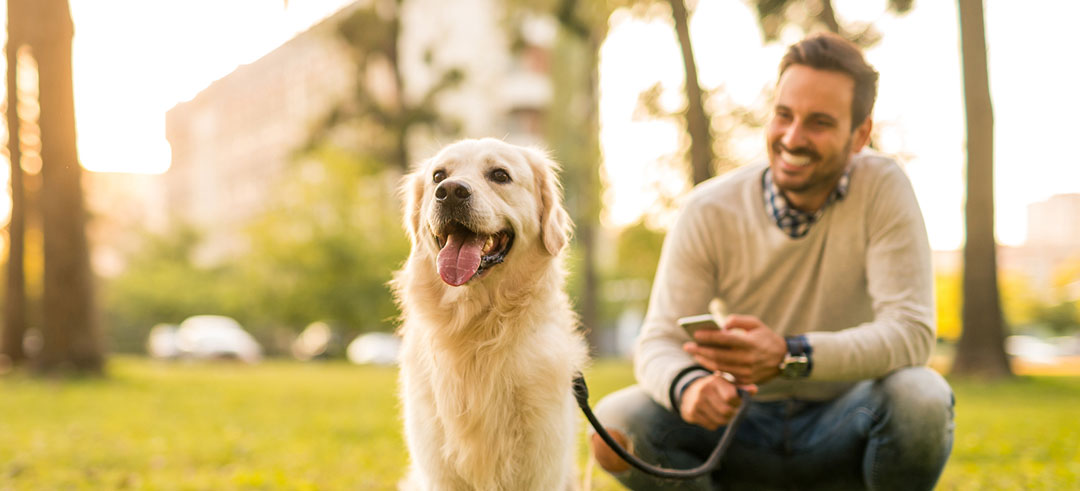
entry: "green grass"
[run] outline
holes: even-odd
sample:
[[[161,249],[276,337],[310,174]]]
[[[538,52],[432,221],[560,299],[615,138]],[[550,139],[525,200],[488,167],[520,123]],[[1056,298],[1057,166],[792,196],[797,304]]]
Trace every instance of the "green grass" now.
[[[109,366],[109,378],[71,381],[37,381],[18,374],[0,378],[0,490],[107,489],[215,490],[282,489],[392,489],[404,471],[407,456],[401,436],[395,393],[395,368],[359,367],[338,362],[309,364],[270,362],[252,366],[225,363],[167,364],[132,358],[115,358]],[[958,398],[956,444],[939,489],[1080,489],[1080,378],[1032,377],[996,385],[952,380]],[[633,381],[626,362],[599,362],[587,373],[593,400]],[[598,470],[594,470],[593,489],[619,489]],[[585,470],[586,453],[582,438],[580,448],[581,470]]]

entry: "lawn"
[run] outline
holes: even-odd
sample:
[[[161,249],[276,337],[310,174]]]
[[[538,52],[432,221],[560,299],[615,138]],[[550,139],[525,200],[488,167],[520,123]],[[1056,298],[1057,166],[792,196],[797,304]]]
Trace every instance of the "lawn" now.
[[[360,367],[338,362],[306,364],[276,361],[250,366],[226,363],[170,364],[135,358],[113,358],[108,378],[71,381],[35,381],[18,374],[0,378],[0,491],[31,489],[159,489],[163,490],[292,489],[391,489],[403,473],[407,457],[398,427],[394,368]],[[958,398],[956,444],[939,489],[1080,489],[1080,377],[1023,377],[1004,384],[990,385],[952,380]],[[593,400],[631,381],[630,367],[622,361],[598,362],[588,374]],[[598,470],[594,474],[593,489],[619,489]],[[585,449],[581,444],[581,462],[585,463]]]

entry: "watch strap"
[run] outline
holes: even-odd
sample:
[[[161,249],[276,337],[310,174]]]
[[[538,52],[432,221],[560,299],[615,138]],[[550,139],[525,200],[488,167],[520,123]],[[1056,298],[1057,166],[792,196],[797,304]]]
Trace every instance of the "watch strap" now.
[[[812,354],[813,349],[805,335],[798,335],[796,336],[791,336],[784,338],[787,345],[788,353],[796,356],[799,355],[808,355]]]

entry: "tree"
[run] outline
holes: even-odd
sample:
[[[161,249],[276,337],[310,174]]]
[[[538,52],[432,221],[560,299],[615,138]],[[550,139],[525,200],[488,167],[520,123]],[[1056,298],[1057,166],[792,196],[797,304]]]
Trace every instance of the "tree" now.
[[[993,115],[988,79],[986,43],[982,0],[958,0],[967,131],[967,197],[965,207],[966,236],[964,250],[962,322],[963,328],[952,370],[956,374],[994,378],[1009,377],[1012,373],[1004,348],[1005,329],[999,292],[994,229],[993,177]]]
[[[685,114],[685,121],[690,140],[690,158],[693,183],[698,184],[714,176],[712,144],[712,135],[710,129],[710,120],[704,107],[703,94],[698,78],[696,65],[689,33],[687,8],[683,0],[669,0],[670,6],[684,64],[684,84],[687,103]]]
[[[778,40],[783,29],[788,25],[797,25],[806,33],[821,29],[837,34],[863,47],[871,46],[880,40],[881,35],[871,24],[857,23],[841,23],[837,16],[831,0],[755,0],[760,25],[764,38],[768,41]],[[887,10],[901,15],[911,10],[914,0],[888,0]]]
[[[554,153],[564,166],[563,177],[567,206],[575,224],[576,246],[579,258],[575,276],[570,288],[575,294],[575,306],[582,324],[589,334],[590,344],[596,346],[596,331],[600,325],[599,275],[597,263],[597,240],[599,227],[600,203],[599,84],[599,49],[607,34],[608,18],[619,3],[610,1],[582,2],[575,0],[559,0],[545,6],[528,5],[556,16],[560,27],[555,47],[559,57],[573,62],[553,64],[552,75],[554,91],[545,133]]]
[[[407,98],[402,75],[399,45],[399,35],[401,31],[401,12],[403,0],[380,0],[370,7],[358,8],[337,26],[337,33],[348,49],[356,70],[356,84],[351,95],[334,106],[314,130],[304,151],[310,151],[324,143],[335,130],[349,128],[353,137],[370,157],[392,165],[405,172],[412,163],[408,151],[409,133],[415,127],[430,127],[455,136],[460,130],[457,122],[438,113],[435,103],[442,92],[458,85],[464,78],[462,71],[456,68],[449,68],[442,72],[437,82],[415,101]],[[386,78],[393,82],[384,91],[375,91],[367,82],[373,78]]]
[[[7,147],[10,162],[11,214],[8,231],[9,240],[7,276],[2,333],[0,337],[0,357],[14,366],[25,362],[26,354],[23,349],[23,339],[26,328],[26,299],[24,261],[24,203],[23,172],[21,164],[21,151],[19,142],[20,126],[18,107],[17,64],[19,50],[23,43],[23,33],[19,30],[25,23],[21,0],[7,0],[8,38],[6,46],[7,70],[6,118],[8,133]]]
[[[77,158],[72,73],[72,42],[74,29],[67,0],[39,0],[31,3],[34,16],[31,45],[38,64],[42,170],[42,208],[45,261],[42,332],[44,344],[35,361],[36,369],[43,372],[75,371],[94,373],[103,370],[104,356],[94,304],[93,283],[85,225],[87,220],[81,183],[82,169]]]

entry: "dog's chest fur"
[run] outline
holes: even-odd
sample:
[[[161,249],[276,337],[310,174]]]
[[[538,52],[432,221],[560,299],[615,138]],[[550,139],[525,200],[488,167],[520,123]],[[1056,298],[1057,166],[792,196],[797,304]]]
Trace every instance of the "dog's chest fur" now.
[[[566,460],[572,457],[576,416],[570,385],[573,374],[582,367],[586,354],[583,339],[574,329],[575,319],[564,296],[558,294],[547,298],[534,298],[530,305],[517,312],[481,312],[462,329],[451,333],[431,331],[431,324],[424,322],[405,328],[430,329],[426,332],[413,331],[407,336],[405,349],[415,351],[406,355],[415,360],[423,353],[425,363],[402,367],[403,381],[422,394],[419,410],[432,420],[422,423],[439,440],[439,459],[477,489],[511,486],[515,489],[541,489],[542,480],[568,466]],[[547,477],[536,469],[549,469]]]

